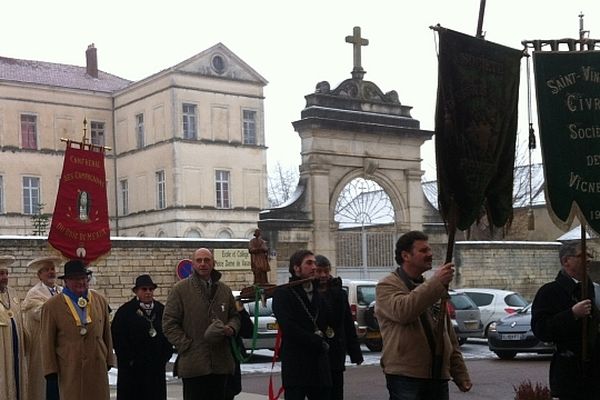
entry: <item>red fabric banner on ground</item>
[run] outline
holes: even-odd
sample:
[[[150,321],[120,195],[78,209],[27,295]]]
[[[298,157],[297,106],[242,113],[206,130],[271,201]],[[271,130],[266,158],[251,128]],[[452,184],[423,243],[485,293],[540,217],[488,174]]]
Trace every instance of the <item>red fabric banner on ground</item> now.
[[[104,160],[104,149],[99,147],[85,145],[84,149],[75,147],[79,143],[67,142],[66,153],[48,240],[50,245],[59,251],[66,257],[70,259],[81,259],[87,264],[109,252],[111,248]]]

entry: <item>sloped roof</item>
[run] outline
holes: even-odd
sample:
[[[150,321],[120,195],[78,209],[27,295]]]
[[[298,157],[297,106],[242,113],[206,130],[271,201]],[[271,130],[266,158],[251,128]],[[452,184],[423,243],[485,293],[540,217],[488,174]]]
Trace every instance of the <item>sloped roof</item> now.
[[[521,208],[529,206],[529,165],[515,166],[513,185],[513,208]],[[532,205],[546,205],[545,199],[544,182],[545,184],[543,165],[539,163],[531,165],[531,183]],[[423,191],[427,199],[435,209],[438,209],[438,192],[437,181],[428,181],[422,183]]]
[[[88,75],[85,67],[47,62],[26,60],[0,57],[0,80],[21,83],[35,84],[66,88],[112,93],[129,85],[131,81],[98,70],[98,79]]]

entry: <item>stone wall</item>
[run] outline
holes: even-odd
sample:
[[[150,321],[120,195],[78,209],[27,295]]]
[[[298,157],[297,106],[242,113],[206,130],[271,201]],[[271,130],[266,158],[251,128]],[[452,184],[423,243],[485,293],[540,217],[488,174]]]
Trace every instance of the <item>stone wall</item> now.
[[[481,287],[511,290],[519,292],[528,300],[532,300],[538,288],[543,284],[554,279],[561,267],[558,256],[558,250],[561,246],[561,242],[530,242],[508,241],[488,242],[465,241],[455,243],[454,258],[457,272],[454,287]]]
[[[457,275],[450,287],[484,287],[514,290],[531,300],[540,286],[546,282],[553,280],[560,267],[558,256],[559,242],[528,242],[506,241],[492,242],[460,241],[455,244],[454,255]],[[231,240],[131,238],[113,238],[111,255],[91,266],[94,271],[93,287],[105,295],[112,307],[116,308],[132,296],[131,290],[136,276],[148,272],[158,285],[156,296],[161,301],[165,301],[169,290],[177,281],[176,266],[180,260],[191,257],[195,249],[202,247],[247,250],[248,240]],[[18,260],[10,267],[9,286],[17,289],[22,299],[30,287],[38,281],[35,272],[28,270],[26,266],[29,261],[39,256],[53,254],[45,238],[9,236],[0,236],[0,255],[14,255]],[[216,266],[223,274],[223,280],[235,291],[252,284],[253,276],[249,268],[241,270],[225,270]],[[445,255],[445,245],[431,243],[434,250],[434,266],[440,265]],[[287,282],[287,260],[279,255],[279,283]],[[276,270],[277,260],[272,259],[270,282],[278,282]],[[377,270],[370,279],[378,279],[390,272]],[[592,279],[597,280],[598,275],[593,263],[591,270]],[[341,268],[336,272],[343,277],[347,273]]]
[[[107,257],[89,266],[94,272],[91,286],[106,296],[113,310],[131,298],[133,285],[137,276],[146,273],[150,274],[157,285],[156,296],[160,301],[165,301],[169,290],[178,280],[176,273],[176,266],[180,260],[191,258],[194,251],[201,247],[213,248],[242,249],[247,250],[248,240],[161,239],[131,238],[112,238],[112,251]],[[22,300],[26,293],[38,280],[35,272],[26,267],[27,263],[36,257],[55,254],[54,250],[48,246],[45,238],[10,236],[0,236],[0,255],[14,255],[17,260],[9,268],[9,286],[17,289]],[[223,274],[222,280],[236,291],[253,283],[253,275],[249,268],[242,270],[220,270]],[[59,275],[64,271],[60,268]]]

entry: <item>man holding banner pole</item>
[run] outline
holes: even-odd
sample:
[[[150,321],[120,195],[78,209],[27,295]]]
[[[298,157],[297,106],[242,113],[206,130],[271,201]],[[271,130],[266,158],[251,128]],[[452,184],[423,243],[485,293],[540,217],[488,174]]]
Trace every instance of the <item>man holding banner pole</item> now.
[[[545,284],[538,291],[533,301],[531,325],[535,336],[542,341],[555,343],[557,348],[551,361],[549,381],[552,395],[560,399],[585,400],[597,399],[600,393],[600,343],[598,342],[600,326],[600,312],[595,304],[593,283],[588,279],[587,298],[580,300],[581,296],[584,291],[582,285],[586,271],[586,255],[582,253],[582,246],[575,241],[561,245],[559,256],[562,267],[554,281]],[[587,321],[588,356],[584,357],[582,350],[582,331],[585,325]]]

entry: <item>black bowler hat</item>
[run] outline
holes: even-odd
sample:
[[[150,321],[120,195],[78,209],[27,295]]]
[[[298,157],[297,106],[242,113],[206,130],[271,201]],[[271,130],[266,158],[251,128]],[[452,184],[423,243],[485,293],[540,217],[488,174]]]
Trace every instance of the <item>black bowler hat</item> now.
[[[71,278],[69,277],[80,275],[90,275],[93,273],[87,267],[83,261],[79,260],[71,260],[66,262],[64,266],[64,275],[57,277],[60,279]]]
[[[144,274],[142,275],[141,275],[136,278],[135,285],[132,289],[134,292],[137,288],[142,287],[151,287],[155,289],[157,288],[157,286],[152,280],[149,274]]]

